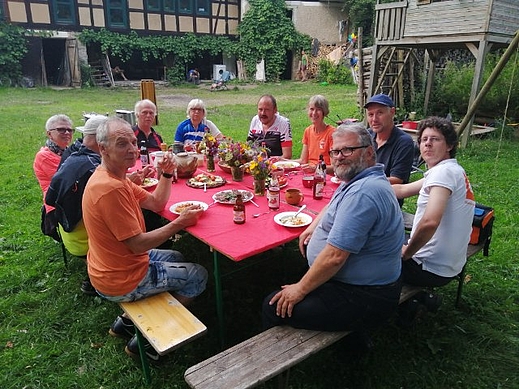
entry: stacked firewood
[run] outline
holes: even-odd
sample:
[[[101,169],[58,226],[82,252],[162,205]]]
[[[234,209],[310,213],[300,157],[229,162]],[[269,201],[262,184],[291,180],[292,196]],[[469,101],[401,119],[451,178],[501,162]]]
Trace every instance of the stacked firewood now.
[[[320,44],[319,49],[317,55],[309,55],[308,76],[310,78],[315,78],[318,73],[319,63],[322,59],[328,60],[328,55],[338,48],[342,48],[343,55],[347,55],[348,45],[342,44],[344,45],[332,44],[328,45]]]

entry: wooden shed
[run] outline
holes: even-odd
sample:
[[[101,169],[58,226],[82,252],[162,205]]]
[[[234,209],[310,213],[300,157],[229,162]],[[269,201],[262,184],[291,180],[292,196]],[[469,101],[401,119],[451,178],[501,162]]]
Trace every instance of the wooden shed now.
[[[428,69],[424,110],[426,114],[435,71],[436,62],[443,51],[450,49],[468,49],[476,59],[474,76],[469,104],[472,105],[480,89],[485,59],[485,55],[492,49],[507,47],[512,41],[515,33],[519,26],[519,0],[407,0],[392,2],[377,0],[376,9],[375,41],[372,51],[372,61],[367,88],[361,97],[361,101],[376,93],[388,93],[398,102],[402,101],[401,75],[404,68],[417,48],[425,51],[425,62]]]

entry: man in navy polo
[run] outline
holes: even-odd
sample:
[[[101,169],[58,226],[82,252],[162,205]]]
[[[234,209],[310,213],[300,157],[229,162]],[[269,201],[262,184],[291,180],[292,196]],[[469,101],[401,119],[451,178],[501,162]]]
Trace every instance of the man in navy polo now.
[[[364,106],[366,110],[367,118],[370,132],[373,138],[376,152],[376,162],[384,165],[384,171],[391,184],[399,184],[408,183],[413,162],[414,152],[414,145],[412,137],[394,125],[394,118],[396,109],[393,101],[388,95],[382,94],[378,94],[371,97]],[[403,201],[399,200],[401,206]]]

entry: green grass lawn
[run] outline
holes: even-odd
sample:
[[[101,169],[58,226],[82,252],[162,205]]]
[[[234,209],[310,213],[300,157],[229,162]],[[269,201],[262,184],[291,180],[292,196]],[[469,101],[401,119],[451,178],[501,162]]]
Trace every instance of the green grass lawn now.
[[[112,113],[117,109],[131,109],[140,96],[140,90],[114,88],[75,90],[30,89],[0,89],[0,158],[2,169],[0,176],[0,291],[3,296],[0,307],[0,388],[138,388],[144,386],[140,366],[124,354],[124,341],[110,337],[106,331],[120,310],[116,304],[83,295],[78,288],[85,275],[85,264],[72,257],[68,267],[64,265],[59,246],[39,231],[41,193],[32,169],[33,156],[45,141],[44,125],[47,118],[56,113],[66,113],[80,126],[83,112]],[[437,314],[428,316],[410,330],[403,330],[391,323],[373,334],[374,350],[363,358],[352,360],[343,356],[344,343],[338,343],[291,369],[290,388],[519,388],[519,264],[519,196],[519,143],[510,129],[498,130],[486,138],[472,139],[468,147],[459,152],[458,159],[467,171],[478,201],[495,208],[496,218],[490,256],[477,255],[471,259],[460,309],[453,309],[456,287],[454,282],[440,290],[445,302]],[[171,144],[177,124],[186,117],[185,109],[190,98],[202,98],[206,103],[209,117],[227,135],[244,141],[260,95],[270,93],[277,97],[279,111],[291,119],[294,139],[294,157],[300,156],[302,131],[309,123],[305,108],[310,95],[322,94],[330,100],[330,123],[341,117],[360,117],[356,102],[355,88],[288,82],[279,84],[239,85],[231,90],[211,93],[206,85],[199,88],[187,86],[156,89],[160,123],[156,128]],[[260,304],[266,294],[281,284],[297,278],[305,268],[295,245],[289,245],[283,250],[238,263],[224,262],[224,273],[251,266],[224,278],[224,297],[229,344],[233,344],[260,332]],[[193,312],[210,328],[206,335],[172,353],[152,369],[152,388],[186,388],[182,373],[190,366],[218,352],[218,333],[216,324],[214,286],[211,278],[207,290],[192,307]],[[208,248],[187,234],[177,244],[190,260],[201,262],[212,272],[212,256]],[[412,201],[406,201],[405,209],[413,210]],[[275,388],[277,381],[266,383],[266,388]]]

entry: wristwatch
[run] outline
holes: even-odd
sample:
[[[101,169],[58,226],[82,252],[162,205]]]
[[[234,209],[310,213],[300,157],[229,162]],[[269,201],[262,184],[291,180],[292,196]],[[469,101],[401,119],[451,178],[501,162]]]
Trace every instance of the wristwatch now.
[[[164,177],[168,179],[169,179],[173,178],[173,174],[163,172],[162,175]]]

